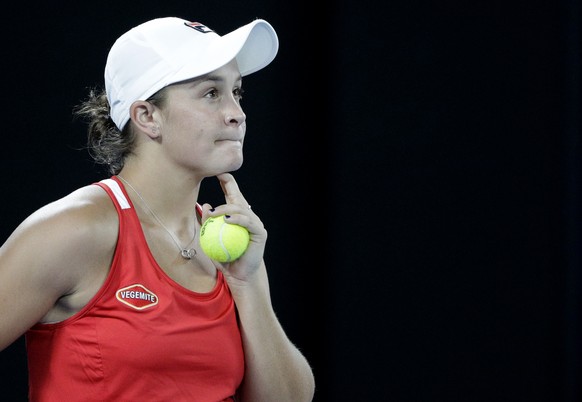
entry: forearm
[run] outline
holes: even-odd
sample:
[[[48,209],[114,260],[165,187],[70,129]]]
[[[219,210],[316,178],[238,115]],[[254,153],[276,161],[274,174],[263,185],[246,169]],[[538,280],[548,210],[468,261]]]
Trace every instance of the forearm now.
[[[314,380],[312,371],[306,359],[287,337],[272,308],[269,292],[266,272],[259,272],[261,279],[257,284],[240,292],[235,296],[241,324],[241,332],[245,354],[245,377],[240,393],[241,401],[263,402],[270,401],[282,402],[286,401],[299,402],[307,402],[313,400],[314,386]],[[261,271],[266,267],[262,266]]]

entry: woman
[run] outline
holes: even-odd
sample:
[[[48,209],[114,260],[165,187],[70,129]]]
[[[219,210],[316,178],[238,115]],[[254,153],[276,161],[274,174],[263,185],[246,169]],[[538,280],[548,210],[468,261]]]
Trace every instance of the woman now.
[[[271,304],[266,267],[263,258],[268,233],[229,173],[242,166],[246,117],[241,107],[242,77],[260,70],[275,58],[279,41],[271,25],[259,18],[222,37],[204,25],[169,16],[145,22],[122,35],[110,49],[105,70],[105,92],[93,91],[76,112],[89,120],[89,146],[94,158],[109,167],[112,177],[80,189],[36,211],[19,226],[0,249],[0,351],[25,333],[29,368],[30,401],[278,401],[311,401],[314,393],[313,373],[306,359],[289,340],[276,317]],[[240,258],[227,264],[210,260],[199,248],[200,226],[207,218],[226,214],[228,222],[246,227],[250,233],[250,246]],[[217,176],[225,196],[225,204],[213,206],[197,202],[202,179]]]

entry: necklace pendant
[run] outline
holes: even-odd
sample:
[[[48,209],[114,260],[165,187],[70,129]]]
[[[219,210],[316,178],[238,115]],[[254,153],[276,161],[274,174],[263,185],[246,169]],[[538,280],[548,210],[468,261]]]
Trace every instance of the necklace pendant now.
[[[193,249],[182,249],[181,252],[182,257],[186,259],[190,259],[196,255],[196,250],[192,248]]]

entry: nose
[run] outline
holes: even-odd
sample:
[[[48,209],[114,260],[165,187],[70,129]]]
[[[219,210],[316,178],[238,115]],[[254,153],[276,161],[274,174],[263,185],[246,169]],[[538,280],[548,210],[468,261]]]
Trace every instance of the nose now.
[[[246,115],[243,111],[241,106],[236,100],[232,99],[230,103],[231,106],[227,109],[227,113],[225,115],[225,123],[228,125],[232,125],[239,126],[243,124],[246,120]]]

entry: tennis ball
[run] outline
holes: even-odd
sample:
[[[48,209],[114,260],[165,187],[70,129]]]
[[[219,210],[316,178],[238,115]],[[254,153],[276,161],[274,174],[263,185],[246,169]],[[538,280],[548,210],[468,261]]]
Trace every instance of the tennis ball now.
[[[250,235],[248,231],[245,227],[235,224],[231,224],[225,221],[224,215],[214,217],[210,217],[206,220],[201,228],[200,237],[200,245],[206,255],[210,258],[219,262],[229,262],[238,259],[247,249],[250,239]]]

